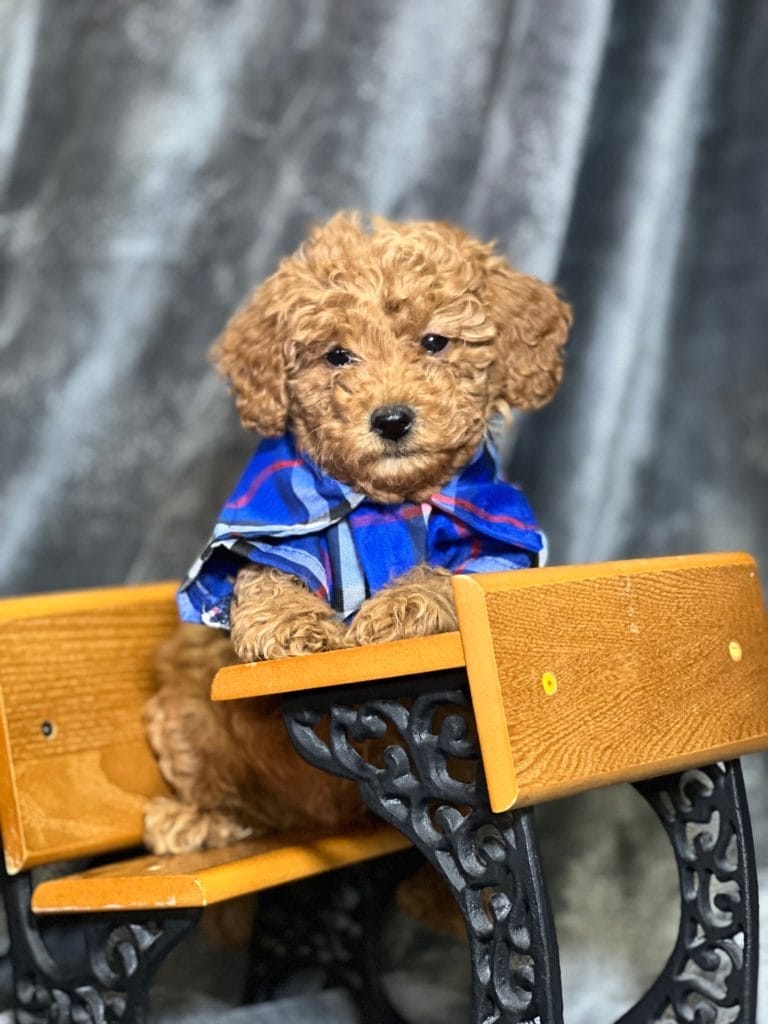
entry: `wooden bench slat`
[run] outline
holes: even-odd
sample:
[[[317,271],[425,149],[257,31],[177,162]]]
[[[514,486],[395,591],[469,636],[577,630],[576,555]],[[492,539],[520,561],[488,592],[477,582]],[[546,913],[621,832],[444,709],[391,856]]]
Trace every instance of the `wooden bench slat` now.
[[[53,592],[4,598],[0,602],[0,623],[30,619],[46,619],[53,616],[74,614],[82,612],[91,613],[96,611],[140,604],[175,608],[175,598],[179,585],[178,581],[161,581],[157,582]]]
[[[3,838],[7,865],[10,873],[58,860],[99,854],[136,845],[142,840],[144,809],[147,797],[168,792],[143,741],[126,744],[115,744],[106,751],[83,751],[61,757],[52,762],[50,758],[28,761],[15,766],[15,782],[17,789],[16,815],[23,829],[14,843],[3,826]],[[3,818],[8,819],[9,809],[4,807]]]
[[[222,849],[170,856],[143,856],[40,883],[33,892],[32,909],[37,914],[202,907],[248,893],[265,889],[404,849],[409,845],[404,836],[388,826],[378,826],[327,836],[303,833],[294,833],[244,841]]]
[[[58,859],[101,853],[140,843],[145,798],[167,792],[143,733],[142,710],[153,689],[151,665],[157,645],[176,628],[175,584],[167,583],[0,600],[0,825],[7,868],[11,873]]]

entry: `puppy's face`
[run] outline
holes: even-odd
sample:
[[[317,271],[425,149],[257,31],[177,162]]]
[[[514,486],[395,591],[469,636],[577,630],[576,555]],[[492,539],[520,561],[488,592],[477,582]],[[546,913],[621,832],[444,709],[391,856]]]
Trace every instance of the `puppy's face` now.
[[[543,284],[514,272],[491,250],[453,227],[429,223],[395,224],[377,219],[366,233],[356,219],[339,216],[313,233],[306,245],[257,290],[214,347],[214,357],[234,386],[243,423],[268,435],[292,430],[300,447],[327,472],[381,502],[421,500],[440,487],[470,458],[484,437],[492,412],[507,404],[530,408],[543,404],[555,390],[561,374],[561,353],[569,321],[569,309]]]

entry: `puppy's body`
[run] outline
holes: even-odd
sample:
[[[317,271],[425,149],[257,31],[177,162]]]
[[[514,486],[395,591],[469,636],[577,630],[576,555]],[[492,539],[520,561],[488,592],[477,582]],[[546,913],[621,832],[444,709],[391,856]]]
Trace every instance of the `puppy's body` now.
[[[312,234],[307,244],[256,291],[213,348],[214,359],[232,384],[243,423],[267,436],[291,435],[292,455],[257,464],[225,509],[211,544],[181,596],[185,617],[229,629],[231,638],[206,626],[187,626],[161,651],[160,690],[148,707],[148,733],[162,770],[179,799],[155,802],[147,816],[147,841],[156,851],[176,851],[226,843],[248,832],[318,823],[332,828],[363,814],[353,787],[308,767],[293,753],[276,709],[245,702],[213,706],[207,696],[213,672],[235,657],[250,661],[455,629],[449,573],[533,564],[540,543],[519,493],[496,480],[484,443],[491,415],[504,407],[535,408],[548,400],[558,385],[570,312],[550,288],[513,270],[487,246],[446,225],[375,222],[367,232],[356,219],[339,216]],[[278,493],[281,474],[298,480],[299,505],[310,513],[297,524],[260,520],[258,492]],[[391,518],[398,534],[382,574],[370,541],[349,542],[350,525],[362,532]],[[356,585],[339,589],[329,566],[343,545]],[[326,499],[336,486],[342,498],[314,519],[307,481]]]

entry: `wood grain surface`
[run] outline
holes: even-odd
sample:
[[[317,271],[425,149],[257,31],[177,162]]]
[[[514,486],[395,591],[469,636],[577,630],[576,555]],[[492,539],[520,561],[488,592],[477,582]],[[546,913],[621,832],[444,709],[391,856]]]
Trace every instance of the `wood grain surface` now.
[[[545,800],[616,781],[629,781],[768,747],[768,628],[755,564],[749,556],[736,554],[656,559],[455,578],[454,584],[470,683],[492,805],[495,810]]]
[[[12,872],[65,857],[75,857],[129,846],[140,842],[145,798],[165,791],[144,736],[141,711],[152,689],[151,660],[158,644],[178,622],[174,601],[176,584],[170,583],[13,599],[0,603],[0,642],[4,654],[0,666],[0,822],[7,867]]]

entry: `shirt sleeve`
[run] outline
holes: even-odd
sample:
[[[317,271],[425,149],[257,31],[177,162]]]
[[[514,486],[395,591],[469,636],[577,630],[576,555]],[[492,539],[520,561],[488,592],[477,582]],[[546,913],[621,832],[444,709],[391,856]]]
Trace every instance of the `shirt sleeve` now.
[[[320,536],[314,534],[301,537],[293,537],[288,540],[271,540],[251,541],[241,546],[249,562],[274,568],[299,578],[311,592],[328,601],[331,587],[330,569],[326,545]]]
[[[488,550],[490,546],[486,544],[478,555],[471,555],[450,569],[455,574],[468,574],[507,571],[516,569],[538,567],[538,553],[522,549],[505,549],[500,546],[500,550],[496,551]]]
[[[230,629],[230,608],[237,574],[247,563],[274,568],[299,578],[311,591],[327,600],[330,586],[330,574],[326,549],[322,540],[315,535],[282,541],[238,541],[230,545],[212,543],[195,564],[177,596],[177,603],[182,621],[195,622],[226,630]]]

